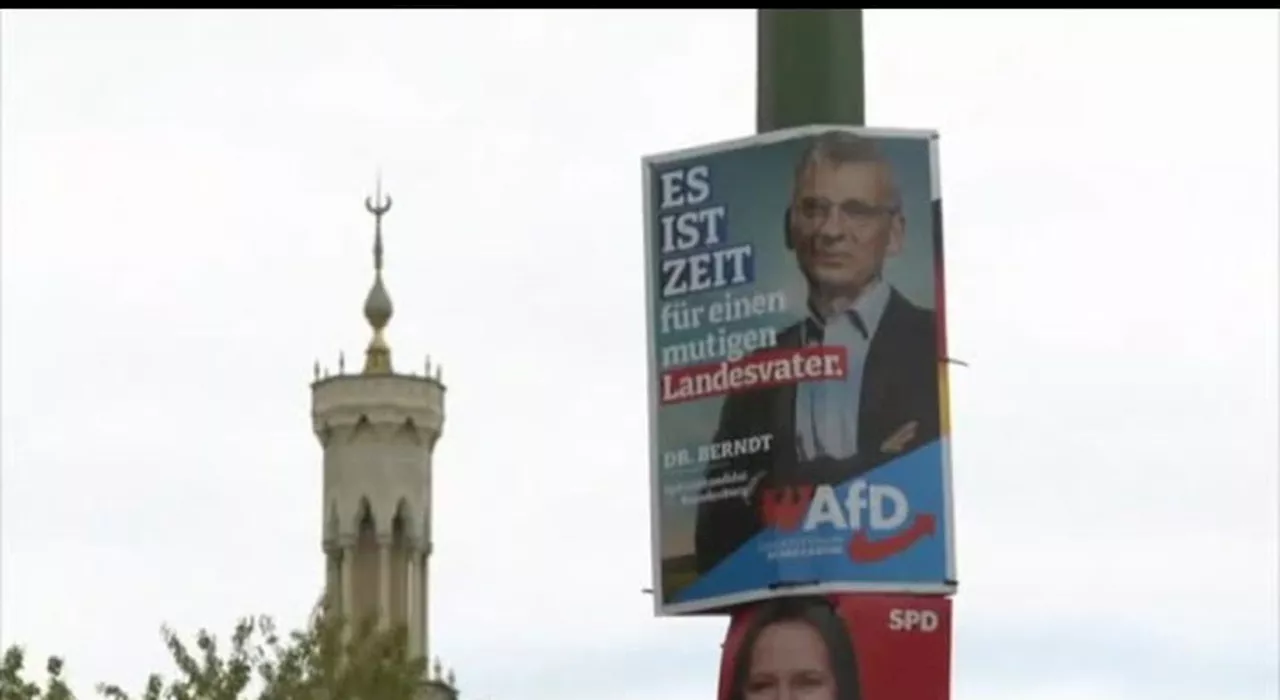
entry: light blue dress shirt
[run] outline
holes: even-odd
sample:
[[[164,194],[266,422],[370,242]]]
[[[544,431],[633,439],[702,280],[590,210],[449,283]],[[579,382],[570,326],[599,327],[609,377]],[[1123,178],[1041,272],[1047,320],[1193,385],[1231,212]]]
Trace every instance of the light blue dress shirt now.
[[[851,306],[830,318],[822,319],[811,310],[811,316],[804,325],[803,345],[841,346],[847,351],[846,378],[803,382],[797,388],[795,412],[798,459],[803,462],[823,457],[842,459],[857,454],[860,395],[868,350],[890,297],[890,286],[882,281],[875,281]]]

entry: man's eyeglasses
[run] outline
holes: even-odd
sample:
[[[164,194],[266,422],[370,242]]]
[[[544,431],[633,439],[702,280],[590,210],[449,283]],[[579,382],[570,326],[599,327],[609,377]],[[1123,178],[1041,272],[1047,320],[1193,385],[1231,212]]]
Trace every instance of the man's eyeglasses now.
[[[857,223],[868,223],[880,217],[887,215],[896,215],[900,209],[896,206],[888,205],[874,205],[855,199],[846,199],[839,203],[838,210],[847,218]],[[818,219],[825,221],[831,214],[834,207],[831,201],[814,197],[806,197],[800,203],[800,214],[810,220]]]

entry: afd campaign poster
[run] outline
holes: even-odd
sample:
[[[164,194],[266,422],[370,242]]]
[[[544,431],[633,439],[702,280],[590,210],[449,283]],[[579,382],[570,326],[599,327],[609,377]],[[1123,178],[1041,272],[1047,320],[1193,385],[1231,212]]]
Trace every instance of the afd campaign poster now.
[[[828,698],[832,700],[949,700],[952,640],[952,600],[943,597],[860,595],[832,596],[826,599],[788,598],[749,605],[734,612],[722,650],[718,700],[762,700],[785,697]]]
[[[804,127],[643,159],[645,209],[654,590],[658,615],[713,612],[732,605],[781,595],[851,592],[948,593],[954,590],[952,512],[948,448],[941,208],[936,133],[833,127]]]

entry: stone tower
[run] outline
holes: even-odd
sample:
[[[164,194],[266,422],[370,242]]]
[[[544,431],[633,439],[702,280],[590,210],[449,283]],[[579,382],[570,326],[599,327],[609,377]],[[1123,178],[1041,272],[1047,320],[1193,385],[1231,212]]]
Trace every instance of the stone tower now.
[[[394,310],[383,280],[382,220],[393,204],[390,195],[383,198],[380,184],[376,195],[364,203],[374,218],[374,281],[364,305],[364,315],[373,330],[361,371],[349,374],[341,357],[337,374],[322,373],[317,362],[312,390],[313,429],[323,449],[323,548],[327,562],[326,593],[331,605],[350,621],[376,617],[382,625],[405,625],[411,652],[422,658],[428,655],[428,576],[432,542],[432,453],[442,431],[444,416],[442,375],[427,362],[422,374],[395,372],[385,331]],[[425,680],[424,693],[429,698],[453,699],[452,671],[445,675],[437,660]]]

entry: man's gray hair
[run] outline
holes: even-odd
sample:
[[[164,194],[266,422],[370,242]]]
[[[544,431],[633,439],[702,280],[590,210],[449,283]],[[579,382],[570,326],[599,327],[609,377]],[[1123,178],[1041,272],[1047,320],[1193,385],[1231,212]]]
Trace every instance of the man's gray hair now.
[[[838,165],[857,163],[873,163],[883,167],[889,189],[892,206],[901,207],[900,195],[890,164],[873,141],[853,133],[842,131],[828,131],[817,135],[802,153],[795,166],[793,188],[797,187],[809,167],[823,162]]]

